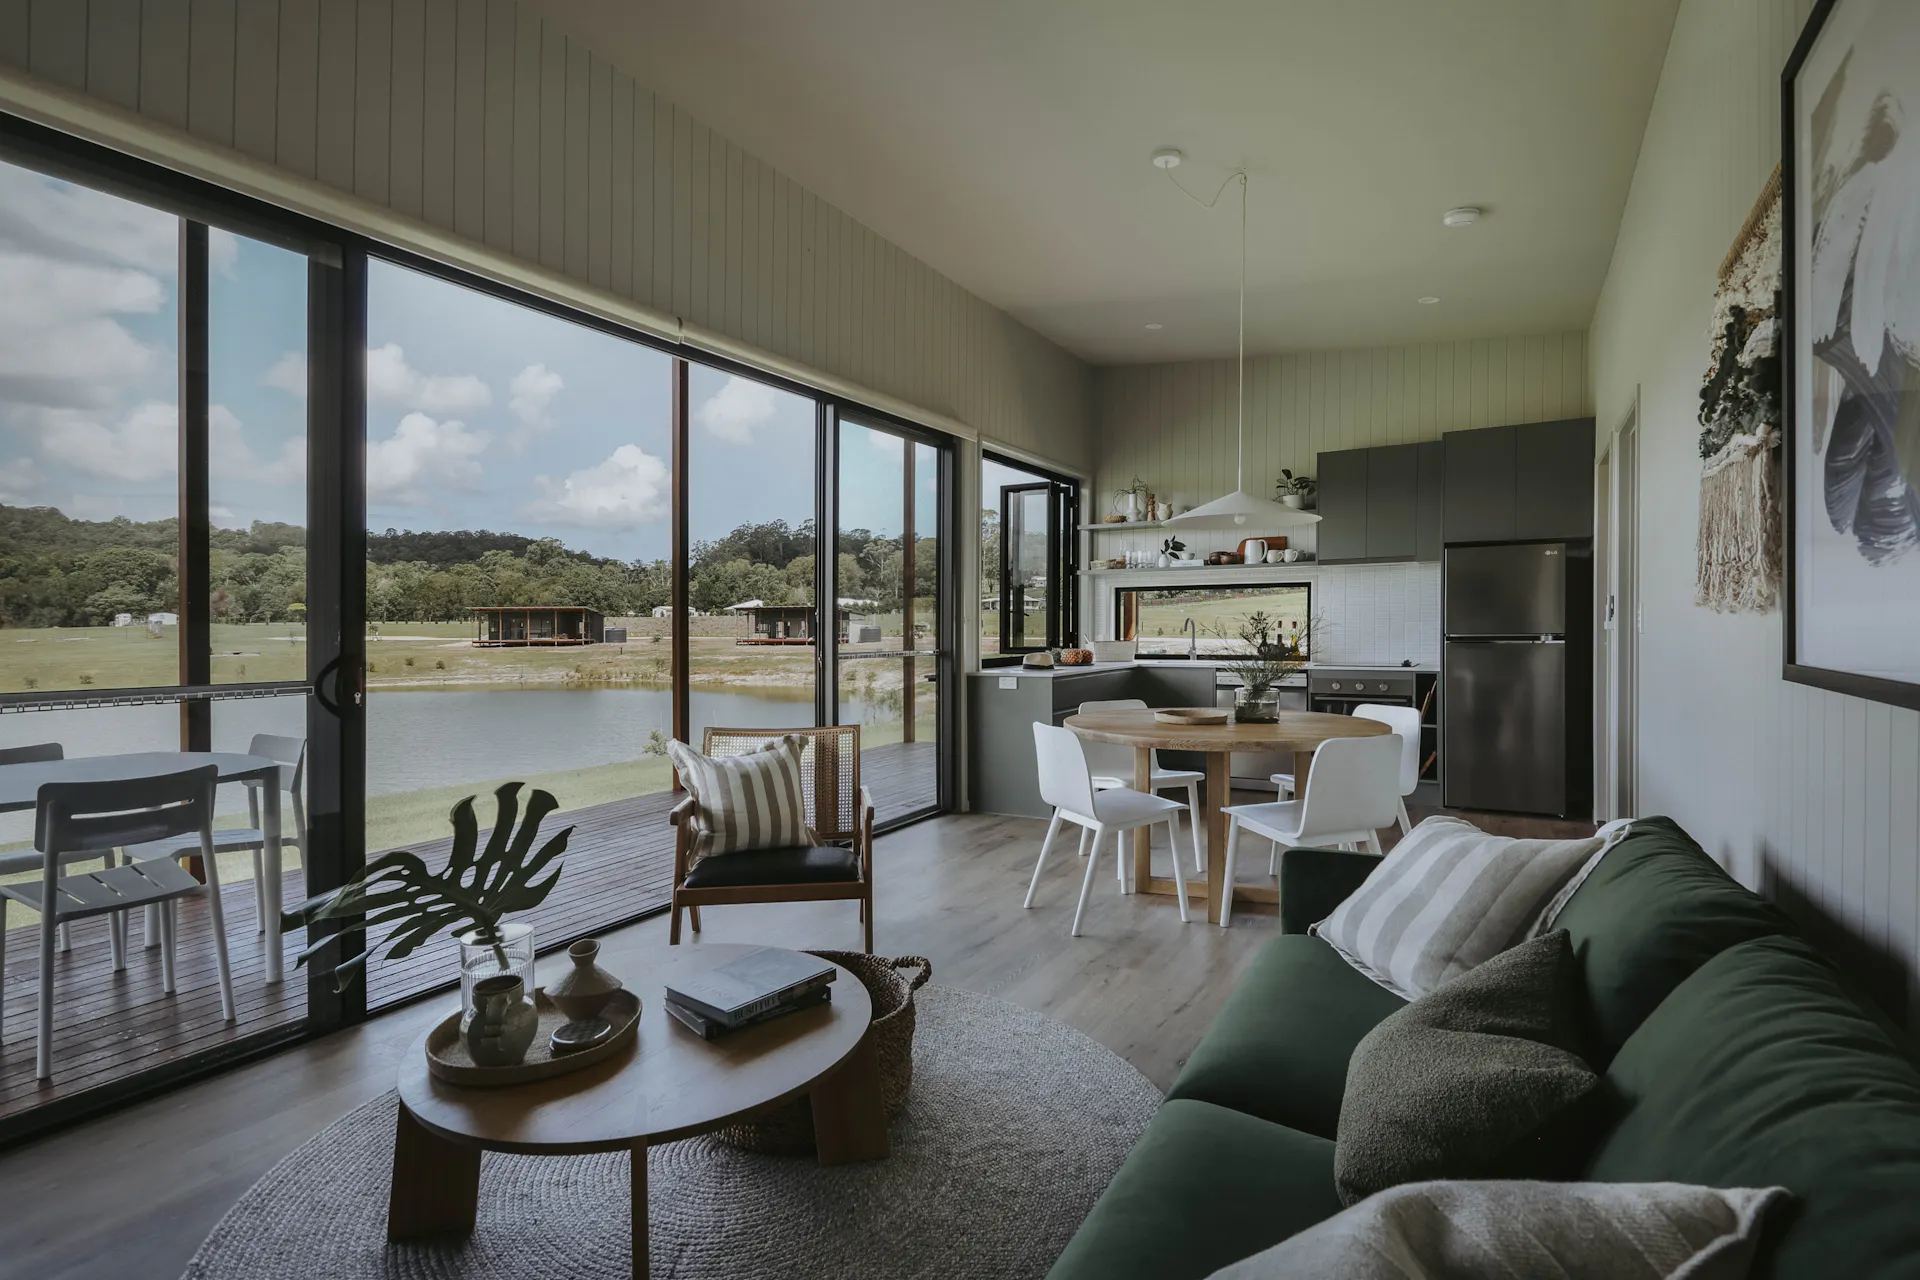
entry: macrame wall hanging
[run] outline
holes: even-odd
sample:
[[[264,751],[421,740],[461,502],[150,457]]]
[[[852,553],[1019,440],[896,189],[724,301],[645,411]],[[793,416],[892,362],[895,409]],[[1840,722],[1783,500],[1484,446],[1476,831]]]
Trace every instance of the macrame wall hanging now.
[[[1701,390],[1699,453],[1702,460],[1695,603],[1724,612],[1769,612],[1776,606],[1782,577],[1781,368],[1778,316],[1781,261],[1780,170],[1776,167],[1722,264],[1709,331],[1713,353]]]

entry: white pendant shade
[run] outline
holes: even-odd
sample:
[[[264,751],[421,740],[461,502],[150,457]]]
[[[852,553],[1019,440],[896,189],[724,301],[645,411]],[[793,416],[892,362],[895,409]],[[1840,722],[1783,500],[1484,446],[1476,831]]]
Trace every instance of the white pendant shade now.
[[[1248,526],[1259,530],[1316,523],[1322,518],[1316,513],[1293,508],[1237,489],[1232,492],[1196,507],[1190,511],[1167,518],[1168,525],[1201,528]]]

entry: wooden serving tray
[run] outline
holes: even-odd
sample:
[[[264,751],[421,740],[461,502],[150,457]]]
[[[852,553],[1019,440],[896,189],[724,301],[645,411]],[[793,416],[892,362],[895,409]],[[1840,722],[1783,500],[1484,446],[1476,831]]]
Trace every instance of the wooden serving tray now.
[[[555,1055],[550,1044],[551,1035],[569,1020],[546,996],[543,988],[535,988],[535,1007],[540,1019],[534,1040],[521,1064],[501,1067],[477,1066],[471,1059],[459,1031],[460,1015],[458,1010],[429,1031],[424,1045],[430,1074],[451,1084],[472,1087],[502,1087],[533,1082],[579,1070],[609,1057],[636,1039],[642,1004],[638,995],[627,989],[617,991],[599,1015],[613,1025],[613,1033],[600,1043],[572,1053]]]
[[[1228,723],[1230,713],[1226,710],[1214,708],[1168,708],[1155,711],[1155,720],[1161,723],[1186,726],[1197,725],[1223,725]]]

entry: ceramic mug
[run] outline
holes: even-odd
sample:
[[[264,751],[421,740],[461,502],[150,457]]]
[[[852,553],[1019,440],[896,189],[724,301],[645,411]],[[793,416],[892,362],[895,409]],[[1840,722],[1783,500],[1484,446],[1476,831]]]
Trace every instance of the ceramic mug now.
[[[1297,561],[1300,553],[1294,549],[1290,548],[1281,553],[1283,562],[1292,563]]]
[[[1270,549],[1267,553],[1265,559],[1267,564],[1278,564],[1284,562],[1287,557],[1287,552],[1280,549]]]

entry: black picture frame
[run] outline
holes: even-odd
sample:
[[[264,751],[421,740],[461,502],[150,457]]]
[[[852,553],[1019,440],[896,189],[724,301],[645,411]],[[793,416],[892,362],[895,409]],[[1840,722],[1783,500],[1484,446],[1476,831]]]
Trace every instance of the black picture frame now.
[[[1813,665],[1799,660],[1799,609],[1802,602],[1799,579],[1799,525],[1802,498],[1797,464],[1798,442],[1809,425],[1801,421],[1798,400],[1798,364],[1800,336],[1806,329],[1798,295],[1799,239],[1798,186],[1801,164],[1796,151],[1800,108],[1799,77],[1834,11],[1869,0],[1817,0],[1781,74],[1781,117],[1782,268],[1780,322],[1782,390],[1784,509],[1783,678],[1788,681],[1900,707],[1920,709],[1920,683]]]

